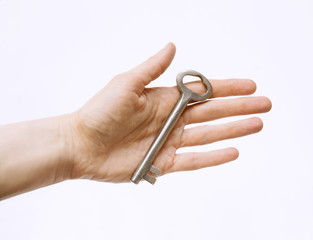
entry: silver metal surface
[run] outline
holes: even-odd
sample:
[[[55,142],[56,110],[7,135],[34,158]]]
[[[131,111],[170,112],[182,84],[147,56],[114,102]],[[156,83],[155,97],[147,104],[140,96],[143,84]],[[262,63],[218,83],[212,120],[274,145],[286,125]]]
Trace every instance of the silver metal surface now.
[[[192,70],[188,70],[178,74],[176,79],[178,87],[181,93],[181,95],[178,101],[172,111],[169,115],[163,126],[155,139],[148,150],[142,161],[132,176],[131,181],[137,184],[143,179],[147,181],[152,184],[155,184],[156,178],[162,174],[161,170],[152,165],[152,163],[174,126],[189,102],[190,100],[197,101],[203,101],[207,99],[211,96],[212,92],[212,87],[210,83],[207,78],[200,73]],[[200,78],[202,82],[206,87],[206,92],[201,95],[193,92],[184,85],[183,79],[186,75],[198,77]]]

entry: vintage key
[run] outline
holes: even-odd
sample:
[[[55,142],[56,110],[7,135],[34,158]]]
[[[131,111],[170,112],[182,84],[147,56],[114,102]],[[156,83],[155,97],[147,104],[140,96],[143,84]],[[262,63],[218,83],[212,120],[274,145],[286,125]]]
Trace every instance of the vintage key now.
[[[162,146],[184,110],[190,101],[203,101],[210,97],[212,93],[212,87],[210,83],[207,78],[200,73],[192,70],[188,70],[178,74],[176,79],[181,95],[178,101],[155,139],[151,145],[142,161],[132,176],[131,181],[137,184],[143,179],[144,179],[153,185],[156,181],[156,177],[150,174],[151,173],[156,176],[160,176],[162,172],[156,167],[151,164]],[[183,78],[187,75],[192,76],[199,77],[204,85],[206,86],[206,92],[202,95],[193,92],[184,85]]]

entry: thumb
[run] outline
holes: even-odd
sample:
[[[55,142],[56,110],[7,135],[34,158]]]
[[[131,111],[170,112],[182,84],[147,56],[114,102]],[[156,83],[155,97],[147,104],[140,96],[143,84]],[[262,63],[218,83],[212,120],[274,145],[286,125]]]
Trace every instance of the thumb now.
[[[165,47],[156,54],[141,64],[129,71],[127,72],[134,76],[136,80],[133,83],[137,85],[138,88],[139,83],[142,87],[141,91],[143,91],[144,87],[157,78],[168,68],[172,61],[175,55],[176,49],[175,45],[172,43],[168,43]],[[131,80],[134,81],[134,79]]]

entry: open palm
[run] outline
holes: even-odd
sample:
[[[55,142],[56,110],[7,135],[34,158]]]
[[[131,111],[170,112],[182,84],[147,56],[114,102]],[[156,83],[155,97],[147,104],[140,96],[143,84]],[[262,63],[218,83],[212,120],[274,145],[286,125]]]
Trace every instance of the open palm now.
[[[160,76],[170,64],[175,54],[175,48],[174,44],[168,44],[165,48],[142,64],[131,70],[116,77],[84,106],[79,110],[71,115],[70,152],[73,164],[71,178],[85,178],[103,181],[116,182],[129,182],[131,176],[142,159],[180,95],[179,90],[175,87],[145,88],[149,83]],[[212,100],[188,106],[154,161],[154,165],[162,170],[163,174],[176,171],[191,170],[212,166],[228,162],[238,157],[238,150],[234,148],[222,149],[208,152],[176,154],[176,150],[181,147],[209,144],[216,141],[243,136],[260,131],[263,125],[261,119],[255,117],[230,123],[212,126],[204,125],[199,127],[184,129],[187,124],[206,122],[212,120],[230,116],[267,112],[272,107],[269,99],[265,97],[239,97],[234,99],[224,99]],[[226,80],[210,80],[213,88],[213,94],[210,98],[242,95],[250,95],[255,91],[256,85],[252,80],[242,79],[228,79]],[[187,84],[189,88],[197,93],[205,90],[200,81]]]

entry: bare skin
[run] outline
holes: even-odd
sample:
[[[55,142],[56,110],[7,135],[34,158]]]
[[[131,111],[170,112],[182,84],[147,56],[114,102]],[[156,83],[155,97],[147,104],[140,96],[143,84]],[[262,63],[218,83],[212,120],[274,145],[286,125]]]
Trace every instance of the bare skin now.
[[[175,54],[175,46],[170,43],[158,53],[140,65],[129,71],[115,77],[97,94],[76,112],[63,116],[9,125],[0,127],[0,198],[5,198],[41,187],[70,179],[82,178],[108,182],[129,182],[132,174],[157,134],[163,122],[175,104],[180,94],[176,87],[146,88],[148,84],[159,77],[169,66]],[[225,163],[234,160],[238,157],[238,150],[234,148],[221,149],[208,152],[176,154],[177,148],[207,144],[226,139],[239,137],[258,132],[262,129],[263,125],[261,118],[255,117],[219,125],[205,125],[193,128],[185,129],[186,124],[200,123],[231,116],[244,115],[268,112],[271,108],[271,101],[265,97],[239,97],[231,99],[224,99],[220,97],[250,95],[256,91],[256,85],[252,80],[244,79],[228,79],[226,80],[210,80],[213,87],[213,95],[209,101],[188,106],[154,161],[154,165],[162,170],[163,174],[180,171],[193,170]],[[200,93],[204,91],[203,85],[199,82],[188,83],[189,88],[196,92]]]

